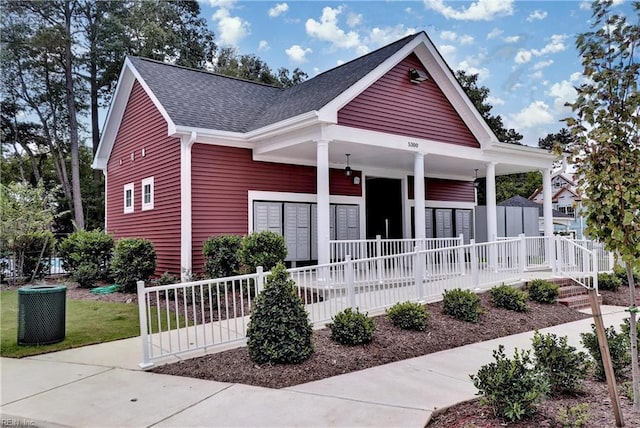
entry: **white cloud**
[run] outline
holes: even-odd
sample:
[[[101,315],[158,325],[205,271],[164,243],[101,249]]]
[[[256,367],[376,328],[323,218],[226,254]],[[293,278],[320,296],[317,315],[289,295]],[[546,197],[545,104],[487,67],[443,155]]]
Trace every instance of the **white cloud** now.
[[[490,76],[490,72],[488,68],[484,67],[478,67],[471,64],[468,60],[464,60],[458,64],[457,69],[462,69],[469,74],[478,74],[478,82],[482,83],[482,82],[487,80]]]
[[[567,48],[564,42],[569,36],[565,34],[555,34],[551,36],[551,42],[546,45],[540,50],[532,50],[532,53],[537,56],[539,56],[551,53],[556,53],[561,52],[567,49]]]
[[[259,43],[258,50],[261,51],[266,51],[270,49],[270,47],[267,41],[265,40],[260,40]]]
[[[249,34],[250,30],[250,23],[238,16],[231,16],[229,8],[234,3],[225,1],[218,4],[223,5],[212,15],[212,20],[216,22],[218,39],[220,45],[237,45],[239,41]]]
[[[461,45],[468,45],[473,43],[474,42],[474,38],[472,36],[468,35],[462,35],[461,37],[460,35],[459,41]]]
[[[495,96],[489,95],[487,98],[487,102],[492,105],[495,106],[502,105],[506,104],[504,100],[500,98]]]
[[[228,9],[232,7],[236,0],[208,0],[208,2],[212,7],[217,8],[223,8]]]
[[[540,70],[549,66],[553,64],[555,62],[551,59],[544,61],[540,61],[533,65],[533,69],[536,70]]]
[[[337,20],[338,15],[342,12],[342,5],[336,8],[326,7],[323,8],[322,15],[319,22],[311,18],[307,20],[305,25],[307,34],[315,38],[325,41],[331,42],[333,48],[356,48],[361,44],[359,36],[355,31],[346,32],[338,27]]]
[[[591,8],[591,3],[592,2],[584,1],[580,3],[580,9],[585,10],[590,10]]]
[[[530,77],[533,80],[538,80],[543,78],[543,72],[539,70],[531,74]]]
[[[451,41],[455,41],[457,37],[457,35],[455,32],[446,30],[440,33],[440,37],[442,40]]]
[[[516,43],[520,41],[521,37],[522,36],[506,36],[508,37],[504,37],[503,40],[506,43]]]
[[[343,60],[337,60],[336,62],[336,66],[339,66],[344,64],[346,62]]]
[[[486,38],[489,39],[493,39],[499,37],[504,31],[496,27],[495,27],[488,33]]]
[[[488,21],[500,16],[512,15],[514,11],[513,4],[514,0],[479,0],[470,4],[468,8],[463,7],[459,9],[445,5],[444,0],[424,0],[425,7],[437,11],[447,18],[459,20],[467,20],[478,21],[483,20]]]
[[[519,113],[508,115],[510,123],[509,126],[515,126],[518,128],[530,128],[545,124],[555,123],[555,120],[549,110],[549,106],[542,101],[533,101],[530,105],[524,108]]]
[[[561,110],[565,108],[565,103],[570,103],[574,102],[577,95],[577,93],[574,86],[576,86],[583,81],[584,77],[581,73],[577,72],[571,74],[568,80],[564,80],[555,83],[549,88],[548,95],[554,98],[554,106],[557,110]]]
[[[518,51],[514,59],[517,64],[523,64],[527,63],[531,60],[532,56],[532,52],[525,50],[522,50]]]
[[[446,57],[447,56],[454,54],[456,51],[456,47],[452,45],[440,45],[438,49],[441,54]]]
[[[360,14],[350,13],[347,18],[346,22],[348,26],[352,28],[356,26],[361,24],[363,20],[363,18],[362,14]]]
[[[382,28],[376,27],[370,30],[364,41],[365,45],[375,48],[389,44],[408,35],[416,33],[418,30],[412,27],[406,28],[403,24],[399,24],[392,27],[386,27]]]
[[[289,10],[289,7],[287,3],[280,3],[273,7],[268,10],[268,15],[271,17],[277,17]]]
[[[291,61],[295,63],[303,63],[308,61],[306,57],[307,54],[312,53],[312,50],[309,48],[304,48],[299,45],[292,45],[291,47],[285,50],[285,52]]]
[[[527,21],[532,22],[535,20],[542,20],[546,18],[547,16],[547,11],[535,10],[527,17]]]

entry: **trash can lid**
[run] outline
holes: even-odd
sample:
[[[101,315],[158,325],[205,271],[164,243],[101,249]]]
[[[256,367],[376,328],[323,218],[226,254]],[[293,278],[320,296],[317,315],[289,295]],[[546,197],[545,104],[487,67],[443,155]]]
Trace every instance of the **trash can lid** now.
[[[18,289],[18,294],[36,294],[57,293],[66,291],[67,287],[62,285],[48,285],[37,285],[22,287]]]

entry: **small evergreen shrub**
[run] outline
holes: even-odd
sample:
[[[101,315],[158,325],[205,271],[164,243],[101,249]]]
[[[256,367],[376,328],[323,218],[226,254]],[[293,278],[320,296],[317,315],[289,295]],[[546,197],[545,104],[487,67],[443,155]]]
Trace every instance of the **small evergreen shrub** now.
[[[493,351],[494,362],[482,366],[476,375],[470,375],[474,385],[479,390],[478,394],[482,396],[481,401],[492,408],[495,415],[511,421],[516,421],[532,416],[536,410],[535,406],[549,391],[549,385],[544,375],[535,369],[530,357],[530,351],[520,351],[516,349],[512,359],[505,356],[503,344],[498,349]]]
[[[527,303],[527,294],[520,290],[504,284],[493,288],[490,291],[492,303],[497,307],[500,307],[519,312],[525,312],[529,309]]]
[[[625,266],[621,265],[615,265],[613,272],[621,281],[624,286],[629,286],[628,281],[627,274]],[[634,268],[632,270],[634,281],[635,287],[640,287],[640,269]]]
[[[123,290],[127,292],[135,292],[137,287],[137,281],[146,281],[154,273],[156,266],[156,253],[153,245],[149,240],[138,238],[124,238],[117,241],[114,251],[111,267],[115,282],[123,287]]]
[[[270,270],[277,264],[284,261],[287,255],[287,250],[285,241],[283,236],[274,232],[268,231],[255,232],[242,238],[238,254],[239,262],[250,272],[256,272],[257,266],[262,266],[265,272]]]
[[[404,329],[411,330],[424,331],[426,324],[428,313],[424,305],[418,303],[408,302],[398,303],[386,310],[387,317],[394,326]]]
[[[481,302],[479,297],[471,291],[458,289],[449,290],[445,290],[443,296],[443,310],[445,314],[452,316],[457,319],[464,321],[476,323],[479,321],[479,316],[482,312]]]
[[[546,304],[551,304],[555,303],[557,298],[559,294],[559,286],[549,281],[541,279],[536,279],[529,282],[527,290],[530,299],[536,302]]]
[[[603,290],[617,291],[623,282],[616,274],[612,273],[608,273],[598,273],[598,289]]]
[[[373,339],[373,334],[375,330],[375,321],[367,316],[367,314],[360,313],[358,309],[354,311],[350,308],[346,308],[345,310],[338,313],[332,318],[332,322],[326,325],[331,331],[331,335],[332,339],[341,344],[346,345],[354,345],[370,343]]]
[[[568,345],[567,340],[567,336],[559,337],[552,333],[546,334],[541,334],[536,331],[532,340],[533,351],[535,359],[535,366],[538,370],[546,375],[553,393],[558,394],[572,393],[580,390],[581,383],[586,377],[589,365],[586,353],[577,351],[575,347]]]
[[[110,275],[110,266],[114,244],[112,237],[103,231],[97,230],[90,231],[80,230],[71,234],[59,244],[59,254],[63,262],[63,266],[69,273],[74,280],[84,287],[91,287],[99,280],[107,280]]]
[[[255,300],[247,330],[247,343],[250,356],[253,361],[259,364],[276,364],[299,363],[309,358],[313,354],[312,333],[312,327],[302,302],[295,293],[295,284],[290,278],[283,263],[278,263],[267,279],[264,289]]]
[[[579,428],[585,426],[589,419],[590,414],[589,411],[589,406],[586,402],[581,404],[577,404],[573,406],[569,406],[558,409],[557,418],[563,427],[570,428]]]
[[[238,259],[238,251],[240,248],[242,237],[235,235],[223,235],[210,237],[203,245],[203,255],[205,260],[204,267],[204,271],[209,278],[221,278],[234,275],[239,271],[240,263]]]
[[[605,328],[614,374],[617,379],[621,376],[623,371],[631,362],[628,350],[628,341],[623,333],[617,333],[614,327]],[[605,373],[597,338],[595,324],[591,324],[592,332],[585,333],[581,333],[581,341],[591,356],[595,363],[596,372],[595,375],[600,380],[606,380]]]

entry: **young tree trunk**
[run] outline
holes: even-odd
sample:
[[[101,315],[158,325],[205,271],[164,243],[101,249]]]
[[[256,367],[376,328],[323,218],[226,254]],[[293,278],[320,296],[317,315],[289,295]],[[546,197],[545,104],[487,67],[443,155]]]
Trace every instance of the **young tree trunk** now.
[[[636,312],[632,310],[636,308],[636,300],[635,285],[632,267],[630,263],[625,263],[627,276],[630,292],[630,306],[632,309],[630,313],[630,337],[632,372],[633,396],[634,394],[633,407],[634,412],[640,413],[640,376],[638,364],[637,333],[637,327]]]

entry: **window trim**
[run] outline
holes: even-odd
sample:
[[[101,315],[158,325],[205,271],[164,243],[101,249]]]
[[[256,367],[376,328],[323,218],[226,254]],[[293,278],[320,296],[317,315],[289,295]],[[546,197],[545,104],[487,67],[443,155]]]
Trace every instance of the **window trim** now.
[[[142,211],[150,210],[154,209],[154,193],[155,195],[154,186],[154,177],[153,176],[146,178],[141,181],[142,189],[141,193]],[[147,185],[150,189],[149,197],[150,195],[150,201],[145,203],[145,195],[146,197],[145,188]]]
[[[123,186],[123,206],[125,214],[134,212],[135,196],[134,187],[134,183],[128,183]],[[131,196],[129,200],[130,205],[127,204],[128,201],[127,196],[127,191],[131,191]]]

